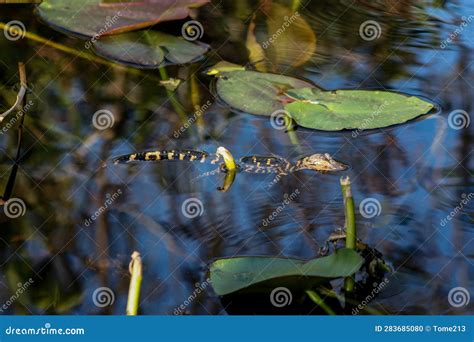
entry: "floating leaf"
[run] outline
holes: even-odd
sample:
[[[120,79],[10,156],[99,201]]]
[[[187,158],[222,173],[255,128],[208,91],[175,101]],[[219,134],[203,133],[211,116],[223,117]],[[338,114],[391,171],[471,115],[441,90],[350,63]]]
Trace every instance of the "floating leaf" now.
[[[183,64],[192,62],[203,56],[208,51],[209,46],[205,44],[190,42],[182,38],[155,31],[137,31],[110,36],[102,38],[94,43],[95,51],[100,55],[106,58],[114,60],[121,63],[135,66],[141,68],[158,68],[165,60],[172,64]]]
[[[215,75],[213,76],[226,72],[235,71],[239,70],[242,71],[246,71],[245,67],[240,65],[224,61],[221,61],[206,70],[206,74],[209,75]]]
[[[359,270],[363,263],[363,258],[354,251],[347,249],[341,249],[328,256],[314,259],[309,261],[294,259],[267,257],[240,257],[221,259],[214,262],[210,268],[210,279],[215,292],[219,295],[225,295],[248,288],[253,285],[270,286],[273,282],[278,283],[280,287],[283,281],[286,285],[290,283],[311,287],[318,283],[325,282],[337,278],[350,276]]]
[[[286,105],[285,109],[290,113],[292,118],[302,127],[330,131],[334,131],[346,129],[371,129],[385,127],[405,122],[427,113],[433,108],[433,104],[416,97],[388,91],[368,90],[347,90],[325,91],[315,88],[305,88],[287,91],[287,95],[297,100]]]
[[[281,99],[289,89],[312,87],[313,85],[305,81],[296,78],[280,75],[268,73],[262,73],[251,71],[236,71],[219,73],[219,78],[217,82],[216,89],[218,95],[223,101],[234,109],[253,114],[260,115],[270,115],[278,110],[283,110]]]
[[[162,22],[186,18],[189,14],[190,8],[205,5],[210,0],[152,0],[105,2],[101,0],[44,0],[37,8],[39,16],[50,25],[59,30],[82,36],[93,37],[119,33],[144,28]]]

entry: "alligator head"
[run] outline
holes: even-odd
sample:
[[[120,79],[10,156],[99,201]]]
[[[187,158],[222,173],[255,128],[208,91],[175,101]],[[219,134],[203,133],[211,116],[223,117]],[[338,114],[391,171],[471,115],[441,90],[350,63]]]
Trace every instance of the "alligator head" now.
[[[341,162],[334,160],[329,154],[325,153],[326,154],[314,154],[303,158],[297,161],[297,168],[301,170],[304,169],[308,169],[317,171],[323,173],[329,172],[342,171],[346,170],[349,166]]]

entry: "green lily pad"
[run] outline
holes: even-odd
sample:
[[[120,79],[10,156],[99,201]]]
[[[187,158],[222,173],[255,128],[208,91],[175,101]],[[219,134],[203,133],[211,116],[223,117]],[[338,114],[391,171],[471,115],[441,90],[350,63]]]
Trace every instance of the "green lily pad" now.
[[[287,91],[287,95],[297,100],[286,105],[285,108],[299,125],[307,128],[330,131],[336,131],[346,129],[371,129],[385,127],[406,122],[419,116],[428,113],[434,106],[430,103],[417,97],[388,91],[368,90],[347,90],[325,91],[315,88],[305,88]]]
[[[350,276],[359,270],[363,263],[363,258],[355,251],[348,249],[340,249],[328,256],[314,259],[309,261],[296,259],[265,257],[239,257],[220,259],[214,262],[210,268],[210,280],[216,294],[221,295],[225,295],[248,288],[254,285],[265,286],[272,286],[271,283],[277,283],[280,287],[283,281],[287,286],[292,283],[298,286],[308,286],[309,289],[317,283],[327,282],[332,279]]]
[[[162,65],[166,61],[171,64],[184,64],[192,62],[203,56],[208,51],[209,46],[205,44],[191,42],[186,40],[181,37],[177,37],[159,32],[155,31],[137,31],[104,37],[95,42],[94,46],[96,53],[104,57],[121,63],[135,66],[141,68],[156,68]]]
[[[216,88],[218,97],[234,109],[252,114],[269,116],[278,110],[283,110],[282,99],[288,90],[309,87],[314,87],[311,83],[292,77],[282,75],[267,73],[263,73],[252,71],[237,71],[223,72],[219,73]]]
[[[46,23],[59,30],[81,36],[94,37],[125,32],[139,29],[154,25],[161,22],[183,19],[188,16],[191,7],[197,7],[205,4],[210,0],[138,0],[110,2],[99,0],[44,0],[37,8],[37,13]]]

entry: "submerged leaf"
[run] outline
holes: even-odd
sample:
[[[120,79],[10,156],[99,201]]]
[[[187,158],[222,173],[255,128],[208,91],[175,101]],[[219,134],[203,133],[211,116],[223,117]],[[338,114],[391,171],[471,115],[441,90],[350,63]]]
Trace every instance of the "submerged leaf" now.
[[[312,57],[316,49],[316,36],[312,28],[300,14],[299,12],[294,12],[287,8],[276,3],[272,3],[269,13],[266,13],[267,19],[268,40],[263,43],[263,47],[267,52],[267,56],[269,56],[273,64],[284,66],[292,66],[296,67],[302,65]]]
[[[314,86],[311,83],[292,77],[268,73],[262,73],[251,71],[237,71],[219,73],[216,89],[218,95],[223,101],[234,109],[253,114],[260,115],[270,115],[276,111],[284,109],[281,100],[289,89],[294,89]]]
[[[254,65],[255,69],[261,72],[267,72],[266,59],[265,53],[261,45],[258,43],[254,33],[256,25],[253,18],[249,25],[247,33],[246,44],[247,49],[249,52],[249,58],[250,62]]]
[[[118,62],[135,66],[141,68],[156,68],[162,65],[165,60],[172,64],[183,64],[192,62],[203,56],[209,49],[208,45],[198,43],[190,42],[182,38],[155,31],[138,31],[105,37],[94,43],[95,50],[100,55],[104,57]]]
[[[405,122],[427,113],[433,108],[433,104],[416,97],[388,91],[368,90],[347,90],[325,91],[315,88],[305,88],[287,91],[287,95],[297,100],[286,105],[285,108],[300,126],[313,129],[332,131],[347,129],[371,129],[385,127]]]
[[[162,22],[186,18],[189,14],[190,8],[205,5],[210,0],[150,0],[120,1],[107,3],[102,0],[44,0],[37,8],[39,16],[50,25],[59,30],[82,36],[93,37],[119,33],[144,28]]]
[[[263,286],[268,285],[273,286],[269,283],[283,281],[287,284],[293,283],[296,286],[311,288],[315,284],[328,281],[337,278],[350,276],[359,270],[363,263],[363,258],[353,250],[345,249],[341,249],[328,256],[314,259],[309,261],[294,259],[267,257],[238,257],[222,259],[215,261],[210,268],[210,279],[215,292],[219,295],[226,295],[249,287],[257,284]]]

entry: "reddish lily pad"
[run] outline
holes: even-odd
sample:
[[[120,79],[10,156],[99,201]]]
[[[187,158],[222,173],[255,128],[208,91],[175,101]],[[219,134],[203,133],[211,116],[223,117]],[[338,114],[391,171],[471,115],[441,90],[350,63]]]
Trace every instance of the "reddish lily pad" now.
[[[80,36],[93,37],[115,34],[139,29],[154,25],[161,22],[183,19],[187,17],[192,7],[198,7],[205,4],[210,0],[144,0],[108,2],[101,0],[44,0],[37,8],[39,16],[52,27],[62,31]]]

